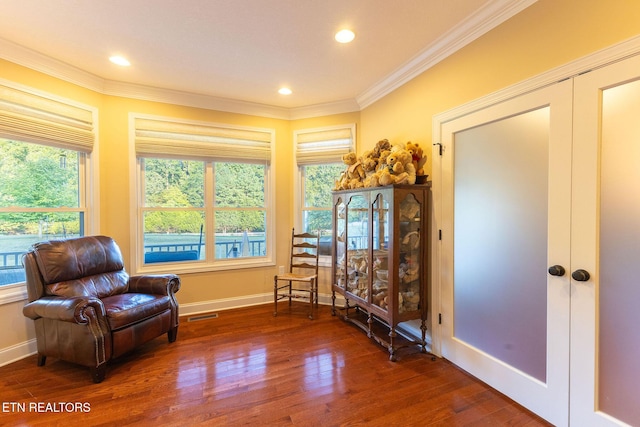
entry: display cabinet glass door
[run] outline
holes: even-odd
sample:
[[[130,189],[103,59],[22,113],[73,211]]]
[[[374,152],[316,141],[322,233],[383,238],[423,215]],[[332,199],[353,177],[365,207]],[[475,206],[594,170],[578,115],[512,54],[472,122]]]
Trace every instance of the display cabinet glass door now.
[[[398,312],[401,317],[406,316],[408,313],[420,311],[421,293],[421,286],[420,281],[422,276],[420,271],[421,265],[421,225],[421,204],[411,192],[400,202],[399,215],[399,258],[397,296],[397,302]]]
[[[380,193],[376,197],[373,203],[372,237],[373,247],[372,278],[372,304],[386,311],[389,303],[388,289],[389,271],[388,272],[389,260],[389,255],[388,251],[389,243],[389,200],[385,193]]]
[[[346,251],[346,208],[343,200],[341,197],[334,206],[335,228],[335,257],[334,255],[335,271],[334,284],[343,290],[345,289],[346,283],[346,273],[345,269]]]
[[[348,248],[347,253],[347,279],[346,290],[351,294],[364,300],[368,300],[369,246],[369,223],[368,216],[369,212],[367,199],[362,195],[355,195],[349,199],[347,206],[347,214],[346,235]]]

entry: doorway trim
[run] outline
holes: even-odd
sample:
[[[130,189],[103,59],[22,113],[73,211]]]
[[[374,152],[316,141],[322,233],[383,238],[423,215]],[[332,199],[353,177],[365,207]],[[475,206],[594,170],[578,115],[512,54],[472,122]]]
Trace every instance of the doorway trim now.
[[[443,218],[442,203],[442,163],[441,150],[445,149],[441,146],[442,138],[442,126],[448,122],[477,111],[585,73],[640,54],[640,35],[638,35],[555,68],[531,78],[433,116],[432,121],[432,182],[433,216],[432,235],[438,235],[438,231],[442,229]],[[442,356],[442,339],[443,329],[437,320],[442,312],[442,276],[442,241],[435,241],[432,246],[431,293],[430,298],[433,302],[432,341],[431,349],[432,353],[438,356]]]

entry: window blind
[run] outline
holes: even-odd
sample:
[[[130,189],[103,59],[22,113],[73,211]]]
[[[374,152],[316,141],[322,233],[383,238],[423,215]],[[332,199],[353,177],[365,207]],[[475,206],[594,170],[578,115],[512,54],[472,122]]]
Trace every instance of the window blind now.
[[[12,83],[0,81],[0,137],[27,142],[46,144],[68,149],[86,152],[90,152],[93,148],[95,138],[94,131],[94,114],[91,108],[65,102],[43,93],[38,93],[25,87],[21,87]]]
[[[271,158],[271,149],[274,131],[269,129],[260,129],[236,127],[207,123],[180,122],[173,119],[162,118],[134,117],[135,139],[135,149],[137,155],[182,158],[195,158],[209,160],[223,159],[236,160],[264,161],[269,162]]]
[[[315,129],[299,130],[294,132],[296,148],[296,158],[298,165],[340,162],[342,155],[355,150],[355,124]]]

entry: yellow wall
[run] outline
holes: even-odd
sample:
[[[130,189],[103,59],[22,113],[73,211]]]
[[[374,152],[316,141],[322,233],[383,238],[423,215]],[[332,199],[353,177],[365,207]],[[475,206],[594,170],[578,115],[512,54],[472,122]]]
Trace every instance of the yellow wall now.
[[[128,189],[130,185],[128,135],[128,112],[133,112],[276,129],[277,143],[275,207],[278,234],[276,265],[285,265],[288,255],[289,235],[281,230],[290,230],[293,224],[293,177],[292,130],[357,122],[358,153],[372,147],[379,139],[386,138],[395,143],[410,141],[422,144],[430,154],[432,116],[636,35],[640,32],[640,0],[540,0],[532,6],[406,84],[360,112],[309,119],[288,121],[127,99],[99,94],[5,61],[0,61],[0,77],[94,106],[99,109],[100,213],[100,232],[113,236],[121,246],[127,261],[130,255],[129,238],[131,215]],[[201,302],[270,292],[276,267],[182,275],[183,286],[177,297],[181,304]],[[33,338],[31,326],[22,318],[11,337],[4,333],[0,339],[0,350]],[[0,306],[0,319],[17,320],[19,303]],[[323,271],[321,292],[329,292],[327,271]],[[430,155],[427,170],[431,167]]]
[[[451,56],[365,109],[361,113],[361,150],[371,148],[379,139],[386,138],[393,143],[402,143],[410,140],[424,145],[426,152],[430,153],[432,130],[432,116],[504,88],[589,54],[640,34],[640,0],[539,0],[536,3]],[[431,171],[431,154],[426,169]]]
[[[134,184],[131,180],[130,167],[131,162],[129,146],[128,123],[130,112],[173,117],[192,120],[276,129],[276,176],[275,213],[277,230],[289,229],[291,221],[292,192],[290,186],[292,179],[290,152],[292,140],[289,121],[281,120],[201,109],[109,96],[105,98],[101,114],[100,143],[100,153],[101,232],[114,237],[121,247],[127,261],[131,253],[130,238],[132,214],[128,189]],[[182,287],[177,296],[181,304],[216,300],[271,292],[275,268],[270,267],[225,271],[226,272],[181,274]],[[280,248],[287,245],[288,240],[286,234],[278,233],[276,246]],[[281,262],[287,257],[286,252],[278,251],[277,260]]]

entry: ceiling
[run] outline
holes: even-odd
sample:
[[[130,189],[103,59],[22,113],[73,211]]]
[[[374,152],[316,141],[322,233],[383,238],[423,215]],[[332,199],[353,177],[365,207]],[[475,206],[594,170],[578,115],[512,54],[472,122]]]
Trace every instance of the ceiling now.
[[[102,92],[145,98],[183,97],[185,104],[219,103],[223,110],[268,109],[281,113],[292,110],[316,109],[354,111],[361,109],[525,8],[536,0],[172,0],[117,0],[99,1],[77,0],[17,0],[0,2],[0,57]],[[332,36],[346,26],[357,34],[353,43],[339,44]],[[110,63],[107,58],[115,54],[125,55],[133,65],[123,68]],[[280,95],[276,90],[287,85],[294,92],[288,96]]]

